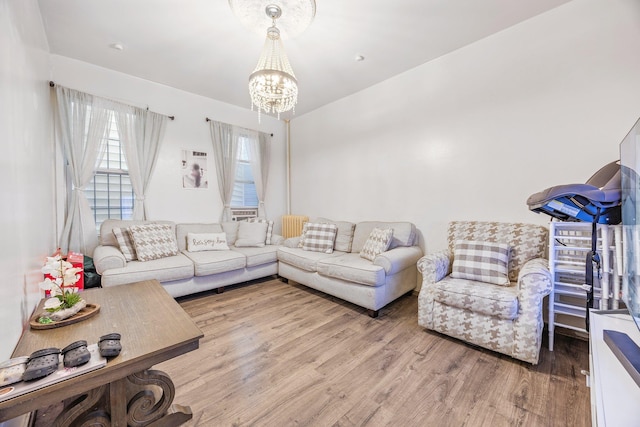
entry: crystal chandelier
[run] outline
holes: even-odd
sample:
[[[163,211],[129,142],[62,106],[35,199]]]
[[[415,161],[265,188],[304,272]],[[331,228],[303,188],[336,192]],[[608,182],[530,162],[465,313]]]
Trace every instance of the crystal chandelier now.
[[[249,78],[249,89],[252,106],[252,110],[257,107],[260,120],[261,112],[277,114],[279,119],[281,113],[291,110],[295,113],[298,91],[297,81],[283,47],[282,39],[295,37],[304,31],[313,21],[316,11],[316,5],[315,0],[228,0],[231,8],[243,25],[249,29],[264,36],[264,28],[271,24],[267,31],[267,37],[258,64]]]
[[[280,36],[280,32],[276,25],[276,21],[283,12],[278,5],[268,5],[265,10],[267,15],[272,19],[272,25],[267,31],[267,37],[258,64],[249,78],[249,89],[253,111],[254,106],[258,109],[259,119],[262,110],[266,113],[277,113],[278,119],[281,113],[291,110],[295,113],[298,92],[297,81],[287,57]]]

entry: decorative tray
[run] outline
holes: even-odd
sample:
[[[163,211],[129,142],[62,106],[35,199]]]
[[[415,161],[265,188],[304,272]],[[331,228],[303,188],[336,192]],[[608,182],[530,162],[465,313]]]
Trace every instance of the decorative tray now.
[[[59,321],[54,321],[50,323],[42,324],[37,321],[39,317],[43,314],[43,302],[42,302],[35,311],[35,313],[31,318],[29,323],[31,328],[37,330],[51,329],[61,327],[79,322],[95,316],[100,310],[100,305],[98,304],[87,303],[86,307],[82,309],[74,315],[66,319]]]
[[[53,373],[43,378],[27,382],[21,381],[4,387],[0,387],[0,402],[10,399],[61,381],[75,377],[80,375],[106,366],[106,359],[100,355],[98,344],[92,344],[87,347],[91,355],[91,359],[86,364],[72,368],[65,368],[63,362],[63,358],[60,356],[58,369]]]

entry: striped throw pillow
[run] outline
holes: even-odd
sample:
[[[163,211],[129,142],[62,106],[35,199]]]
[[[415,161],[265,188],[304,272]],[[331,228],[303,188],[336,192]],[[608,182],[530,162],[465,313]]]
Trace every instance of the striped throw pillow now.
[[[119,246],[120,250],[124,256],[126,261],[130,261],[137,260],[135,246],[128,228],[114,228],[112,231],[116,239]]]
[[[454,248],[454,258],[451,277],[456,278],[472,280],[504,286],[509,286],[508,268],[511,249],[509,245],[501,243],[461,240],[456,240]]]

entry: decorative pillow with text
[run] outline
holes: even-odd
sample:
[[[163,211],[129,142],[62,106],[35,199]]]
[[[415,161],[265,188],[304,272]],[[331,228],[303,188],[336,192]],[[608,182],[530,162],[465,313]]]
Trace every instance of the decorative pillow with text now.
[[[187,251],[192,252],[219,250],[229,250],[229,247],[227,243],[227,234],[223,232],[221,233],[187,233]]]

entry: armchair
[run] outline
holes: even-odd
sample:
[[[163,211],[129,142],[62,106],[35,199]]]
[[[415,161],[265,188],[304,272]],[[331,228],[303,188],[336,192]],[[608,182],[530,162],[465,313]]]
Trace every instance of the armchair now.
[[[543,324],[542,314],[543,298],[550,293],[552,284],[551,277],[545,257],[548,231],[544,226],[511,223],[455,221],[448,225],[448,249],[422,257],[417,265],[423,277],[422,285],[418,299],[418,324],[424,327],[512,357],[533,364],[537,364],[541,345]],[[508,244],[511,250],[508,265],[508,279],[509,285],[505,286],[473,280],[451,277],[456,242],[462,240]]]

